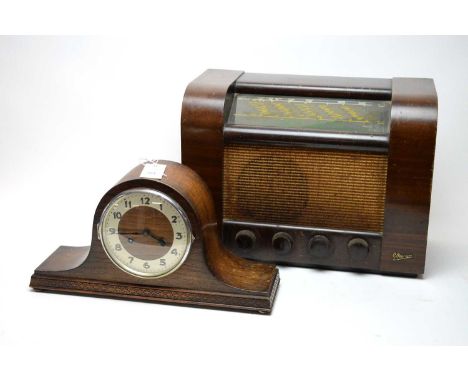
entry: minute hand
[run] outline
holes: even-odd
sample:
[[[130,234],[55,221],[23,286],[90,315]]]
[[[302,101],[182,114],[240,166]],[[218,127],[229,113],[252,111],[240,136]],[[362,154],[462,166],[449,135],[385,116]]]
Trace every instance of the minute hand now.
[[[164,238],[154,235],[148,230],[146,229],[140,232],[119,232],[120,235],[139,235],[148,236],[157,241],[162,246],[166,246],[167,244]]]

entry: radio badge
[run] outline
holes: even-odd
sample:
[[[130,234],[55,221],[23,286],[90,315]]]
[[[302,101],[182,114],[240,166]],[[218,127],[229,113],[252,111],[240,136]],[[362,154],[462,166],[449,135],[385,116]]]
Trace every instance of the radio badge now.
[[[416,257],[412,254],[402,254],[399,252],[394,252],[392,256],[393,261],[401,261],[413,259]]]

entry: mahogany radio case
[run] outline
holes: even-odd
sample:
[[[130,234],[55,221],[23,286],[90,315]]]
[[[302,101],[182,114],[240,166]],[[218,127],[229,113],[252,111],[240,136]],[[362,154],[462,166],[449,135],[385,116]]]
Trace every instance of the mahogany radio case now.
[[[245,258],[286,265],[329,268],[406,275],[424,274],[437,122],[437,96],[433,80],[418,78],[375,79],[258,74],[227,70],[208,70],[188,85],[183,101],[181,123],[182,163],[196,171],[205,181],[213,194],[218,222],[222,226],[223,243],[236,254]]]

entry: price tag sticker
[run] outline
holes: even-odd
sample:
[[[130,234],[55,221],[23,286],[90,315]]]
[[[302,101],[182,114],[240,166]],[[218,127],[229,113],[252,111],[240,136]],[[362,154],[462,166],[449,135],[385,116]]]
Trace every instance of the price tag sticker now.
[[[156,179],[160,180],[165,175],[166,165],[164,164],[160,164],[156,162],[145,162],[144,165],[143,169],[140,175],[140,177]]]

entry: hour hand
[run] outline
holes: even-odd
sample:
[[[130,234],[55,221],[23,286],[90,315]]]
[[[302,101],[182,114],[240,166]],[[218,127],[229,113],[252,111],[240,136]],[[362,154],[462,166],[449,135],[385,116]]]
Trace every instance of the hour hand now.
[[[144,236],[148,236],[155,240],[162,246],[166,246],[167,243],[166,242],[164,239],[164,238],[157,236],[153,234],[152,234],[150,230],[145,229],[143,232],[143,233]]]

